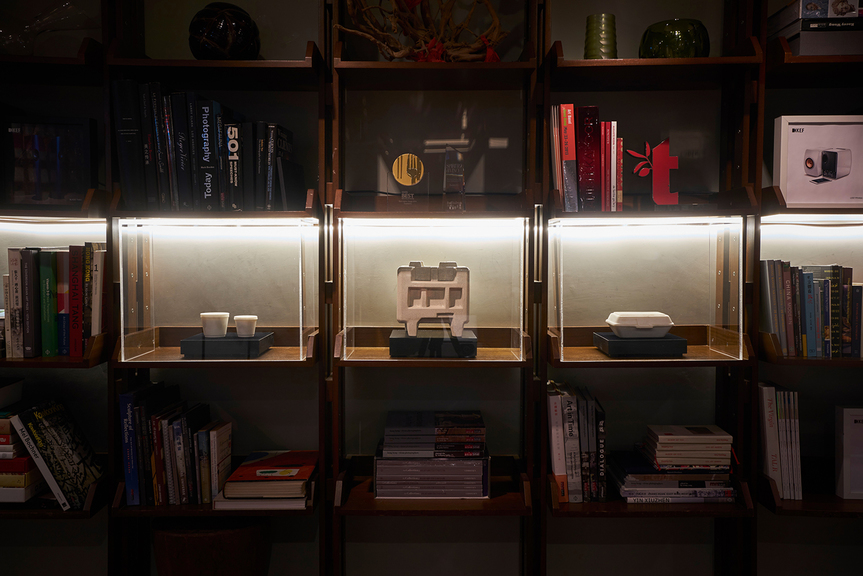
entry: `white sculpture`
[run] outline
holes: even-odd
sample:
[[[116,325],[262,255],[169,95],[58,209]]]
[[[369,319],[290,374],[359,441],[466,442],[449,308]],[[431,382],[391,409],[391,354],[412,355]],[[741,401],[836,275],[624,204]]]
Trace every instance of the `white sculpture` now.
[[[456,262],[440,262],[438,267],[424,267],[421,261],[398,267],[397,286],[397,321],[405,323],[407,335],[416,338],[419,321],[436,321],[449,323],[453,337],[461,337],[469,315],[469,268],[462,266],[457,266]]]

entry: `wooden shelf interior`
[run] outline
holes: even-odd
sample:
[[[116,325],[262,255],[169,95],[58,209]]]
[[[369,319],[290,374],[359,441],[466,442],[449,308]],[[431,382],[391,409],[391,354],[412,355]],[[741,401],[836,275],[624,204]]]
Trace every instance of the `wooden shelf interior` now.
[[[863,55],[795,56],[792,51],[785,37],[779,37],[768,43],[766,62],[766,82],[768,88],[793,88],[808,89],[813,87],[812,79],[815,74],[819,79],[816,85],[820,88],[860,87],[860,75],[863,70]]]
[[[61,356],[28,358],[0,358],[0,367],[15,368],[32,368],[65,369],[91,368],[107,360],[106,349],[104,345],[107,334],[101,333],[87,339],[82,357]]]
[[[833,493],[817,492],[803,492],[803,500],[781,499],[774,479],[762,474],[759,480],[758,501],[776,515],[842,518],[863,518],[863,500],[843,499]],[[804,480],[804,486],[808,485]]]
[[[760,344],[759,348],[761,359],[773,364],[782,365],[791,365],[833,367],[858,367],[863,366],[863,359],[850,357],[826,358],[816,358],[784,356],[782,352],[779,335],[772,333],[759,332]]]
[[[553,365],[565,365],[569,363],[620,363],[624,364],[691,363],[717,364],[749,361],[753,356],[747,335],[743,334],[742,353],[738,355],[738,340],[741,336],[737,332],[713,326],[697,325],[688,326],[678,325],[671,328],[670,333],[687,339],[687,353],[680,358],[614,358],[608,356],[593,345],[593,332],[610,332],[609,326],[593,327],[567,327],[563,329],[563,347],[561,352],[561,339],[556,329],[550,329],[548,333],[550,356]]]
[[[37,520],[53,520],[57,519],[72,520],[85,520],[92,517],[102,509],[109,501],[109,482],[107,474],[89,486],[83,509],[72,511],[63,511],[47,487],[42,495],[35,496],[25,503],[6,503],[0,504],[0,521],[16,519]]]
[[[336,482],[336,493],[335,514],[342,515],[382,516],[529,516],[532,512],[530,482],[526,474],[520,470],[520,459],[510,456],[493,456],[490,464],[491,484],[491,494],[489,498],[479,499],[375,499],[373,487],[373,458],[369,456],[354,456],[350,461],[348,470],[342,472]]]

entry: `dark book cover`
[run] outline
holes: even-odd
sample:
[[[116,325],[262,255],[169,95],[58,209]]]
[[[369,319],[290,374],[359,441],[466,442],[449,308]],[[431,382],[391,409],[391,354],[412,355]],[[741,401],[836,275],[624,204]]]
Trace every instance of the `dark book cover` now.
[[[83,340],[86,341],[92,334],[92,284],[93,278],[92,274],[93,252],[93,245],[89,242],[85,242],[83,250],[82,273],[82,295],[83,317]]]
[[[23,331],[24,343],[24,358],[30,358],[39,357],[41,353],[41,329],[39,283],[39,248],[26,248],[21,251],[22,304]]]
[[[240,144],[241,158],[241,167],[240,172],[242,177],[243,199],[243,211],[252,211],[256,209],[255,190],[256,192],[255,173],[256,144],[255,129],[255,123],[251,122],[244,122],[241,126],[241,140]]]
[[[255,122],[255,129],[255,210],[260,211],[265,210],[266,204],[267,176],[267,157],[268,125],[266,122]]]
[[[588,408],[587,401],[583,394],[578,388],[573,388],[577,398],[578,421],[579,431],[579,443],[581,462],[582,493],[584,502],[591,502],[589,443],[588,436]]]
[[[600,148],[600,126],[598,118],[598,108],[594,106],[576,107],[576,148],[578,175],[578,190],[579,210],[590,211],[601,211]]]
[[[795,335],[796,331],[795,329],[793,299],[793,284],[791,276],[790,262],[786,261],[780,261],[781,265],[781,271],[784,300],[785,314],[786,335],[788,343],[788,356],[797,357],[797,348]]]
[[[800,297],[800,291],[799,278],[800,271],[798,267],[790,265],[789,270],[791,282],[792,300],[791,302],[792,310],[794,337],[794,343],[796,356],[803,357],[805,348],[803,344],[803,334],[801,330]]]
[[[39,256],[39,285],[41,329],[41,356],[46,357],[58,356],[57,271],[57,263],[58,253],[53,251],[40,251]]]
[[[62,250],[57,253],[57,312],[58,334],[58,354],[62,356],[68,356],[70,352],[69,318],[70,312],[69,277],[69,250]]]
[[[842,311],[841,326],[841,351],[842,357],[851,357],[852,353],[852,301],[852,287],[847,284],[842,284],[842,300],[841,307]]]
[[[137,84],[129,79],[112,82],[112,96],[116,137],[116,145],[119,174],[123,200],[128,210],[142,210],[146,208],[146,195],[144,184],[143,147],[141,129],[141,119]]]
[[[277,163],[280,159],[285,162],[290,159],[292,148],[292,132],[277,124],[270,123],[267,127],[266,179],[265,211],[274,211],[278,204],[283,205],[287,202],[276,197],[278,180]]]
[[[608,476],[607,455],[607,448],[606,443],[607,439],[606,428],[606,413],[599,400],[594,397],[596,409],[597,447],[597,502],[607,502],[607,480]]]
[[[201,195],[199,183],[199,166],[198,157],[199,151],[197,147],[197,130],[198,126],[197,113],[197,96],[195,92],[186,91],[186,118],[188,129],[189,166],[190,168],[190,189],[192,197],[192,202],[193,210],[197,211],[201,210]]]
[[[173,109],[170,96],[163,96],[163,119],[165,139],[166,163],[170,188],[168,199],[169,201],[169,210],[175,211],[179,211],[179,201],[177,155],[175,132],[173,121]]]
[[[205,211],[218,211],[220,194],[219,185],[219,167],[216,130],[216,116],[220,114],[221,108],[218,102],[210,100],[199,100],[196,107],[196,121],[198,128],[196,135],[196,144],[198,155],[198,178],[201,202],[201,209]]]
[[[286,211],[301,211],[305,210],[306,191],[303,166],[293,161],[279,158],[277,162],[277,171],[281,200],[279,205]]]
[[[70,309],[69,316],[70,357],[83,357],[83,315],[83,270],[84,246],[73,246],[69,246],[69,301]]]
[[[159,179],[155,148],[155,123],[152,116],[153,112],[150,89],[148,84],[142,84],[138,86],[141,117],[141,130],[143,146],[144,170],[144,181],[146,193],[146,209],[155,211],[159,209]]]
[[[170,211],[170,196],[171,192],[166,139],[162,92],[160,83],[152,81],[149,85],[151,96],[151,104],[153,108],[153,116],[156,164],[159,183],[159,209],[163,211]]]
[[[226,141],[226,157],[227,163],[228,209],[235,211],[243,211],[244,207],[244,196],[243,189],[244,183],[242,170],[243,166],[242,157],[242,151],[243,143],[241,131],[241,124],[237,123],[229,123],[225,125]]]
[[[221,113],[215,115],[216,136],[216,143],[218,167],[219,189],[218,201],[220,210],[224,211],[229,209],[230,204],[228,196],[230,191],[229,188],[227,174],[227,151],[225,127],[226,120],[228,112],[223,108]]]
[[[173,137],[175,156],[174,160],[177,186],[178,209],[186,211],[194,210],[194,203],[192,189],[192,171],[190,155],[190,133],[187,112],[187,94],[183,92],[171,94],[171,114],[174,131]]]
[[[832,307],[831,303],[832,289],[831,282],[829,279],[817,280],[822,283],[822,299],[821,306],[823,333],[822,336],[822,351],[823,357],[828,358],[833,357],[832,346],[832,340],[830,316]]]
[[[597,468],[597,456],[596,449],[597,445],[596,441],[597,437],[596,418],[596,405],[595,401],[586,388],[582,387],[583,394],[586,399],[587,407],[587,417],[588,425],[587,430],[588,436],[590,487],[591,500],[596,502],[598,497],[597,478],[598,471]]]
[[[831,353],[830,357],[838,358],[841,354],[841,297],[842,267],[838,265],[806,265],[799,267],[805,272],[812,272],[814,280],[818,281],[829,280],[830,284],[829,296],[830,302],[830,312],[829,316],[825,315],[824,318],[829,318],[830,329]],[[827,325],[826,320],[823,324]]]
[[[183,439],[183,450],[186,467],[186,477],[188,498],[190,503],[198,503],[198,488],[200,480],[199,460],[194,452],[194,435],[210,421],[209,404],[199,403],[190,408],[184,415],[182,419]]]
[[[24,411],[16,416],[17,420],[16,428],[24,441],[24,434],[30,438],[25,444],[54,492],[63,509],[83,510],[89,486],[102,476],[102,470],[96,461],[96,454],[87,440],[62,404],[52,401]]]
[[[850,320],[851,332],[851,358],[861,358],[861,321],[863,321],[863,285],[852,285],[851,289],[852,293],[851,300],[851,316]]]

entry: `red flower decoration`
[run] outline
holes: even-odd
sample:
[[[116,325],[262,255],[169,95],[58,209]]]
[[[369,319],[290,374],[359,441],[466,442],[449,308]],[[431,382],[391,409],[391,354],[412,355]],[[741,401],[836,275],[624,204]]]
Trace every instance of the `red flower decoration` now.
[[[412,10],[414,9],[420,4],[421,0],[404,0],[404,3],[408,9]]]
[[[427,57],[419,61],[438,62],[444,62],[443,56],[444,52],[444,45],[433,38],[429,43],[427,49]]]
[[[489,42],[485,36],[481,34],[480,38],[486,46],[487,48],[485,59],[484,62],[500,62],[500,58],[489,44]]]

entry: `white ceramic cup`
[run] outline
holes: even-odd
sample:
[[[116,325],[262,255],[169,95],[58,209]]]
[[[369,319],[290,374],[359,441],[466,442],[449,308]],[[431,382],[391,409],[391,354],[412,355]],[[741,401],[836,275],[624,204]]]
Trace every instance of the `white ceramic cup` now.
[[[226,336],[228,323],[230,314],[226,312],[205,312],[200,314],[204,336],[210,338],[221,338]]]
[[[258,317],[255,315],[235,315],[234,318],[238,337],[253,337],[255,333]]]

